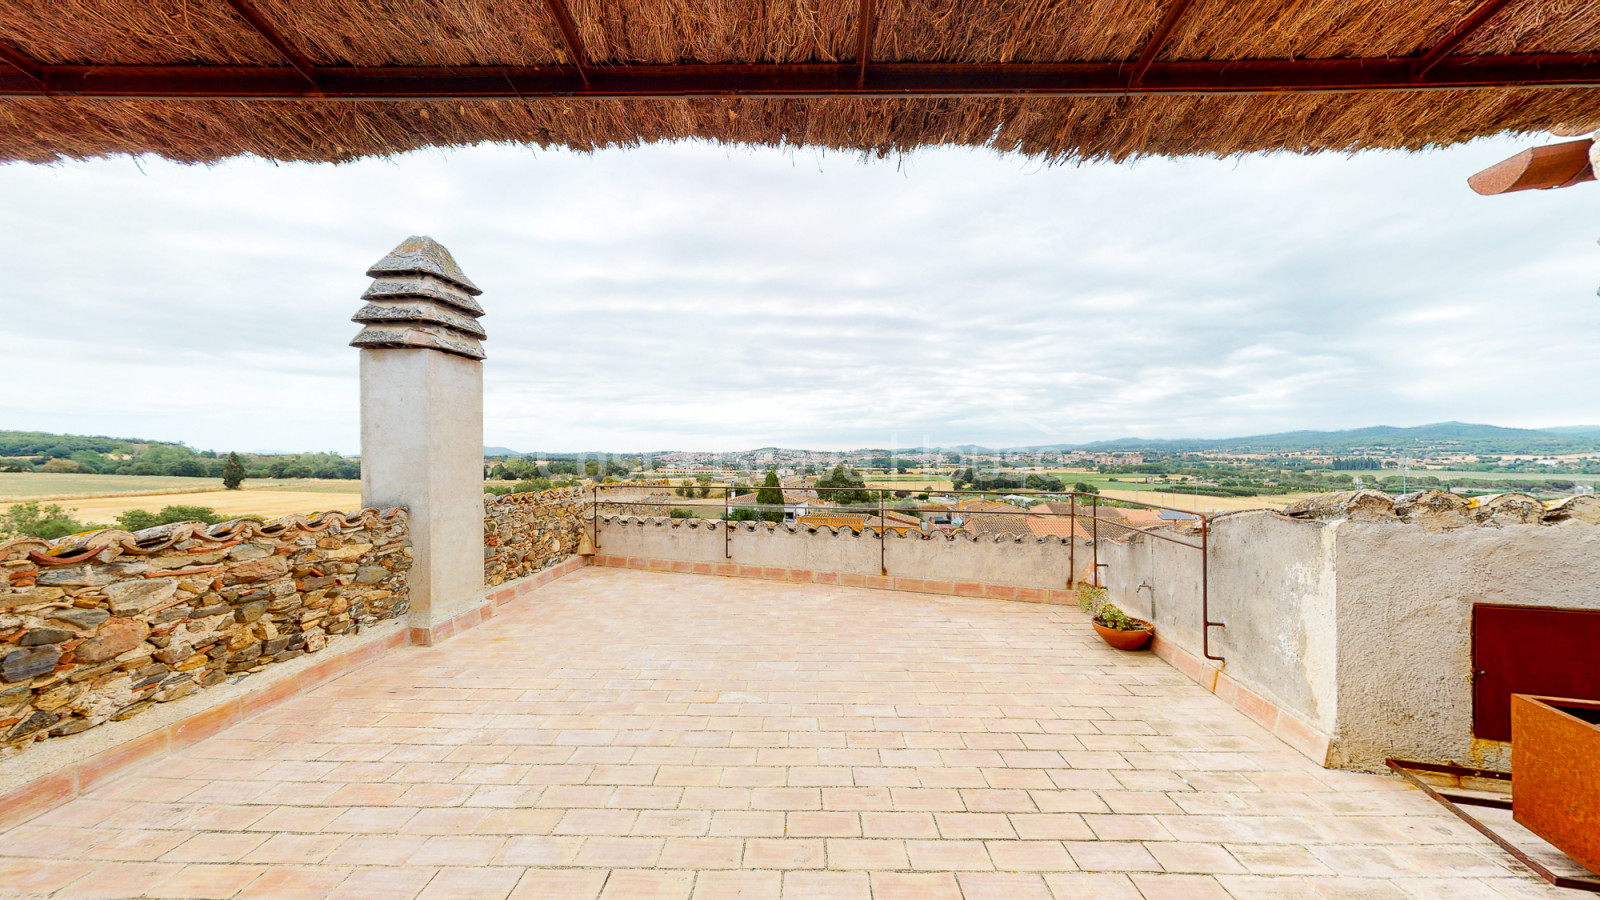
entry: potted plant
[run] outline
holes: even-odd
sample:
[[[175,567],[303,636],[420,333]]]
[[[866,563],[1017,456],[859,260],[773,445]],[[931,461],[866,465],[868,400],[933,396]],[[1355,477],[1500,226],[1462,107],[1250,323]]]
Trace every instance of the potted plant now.
[[[1153,634],[1153,626],[1150,622],[1128,616],[1114,604],[1106,602],[1107,593],[1105,588],[1081,582],[1078,589],[1080,609],[1092,615],[1092,623],[1096,631],[1107,644],[1119,650],[1137,650],[1143,648],[1150,640]]]

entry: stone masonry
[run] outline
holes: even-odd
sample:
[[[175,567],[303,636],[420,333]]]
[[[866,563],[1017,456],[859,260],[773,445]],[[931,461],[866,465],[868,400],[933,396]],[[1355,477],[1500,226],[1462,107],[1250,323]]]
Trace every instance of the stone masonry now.
[[[110,720],[128,719],[153,706],[326,647],[330,640],[376,622],[403,615],[408,607],[407,574],[411,564],[407,511],[367,509],[352,515],[287,516],[268,523],[240,519],[214,526],[185,522],[136,532],[108,530],[51,541],[23,539],[0,544],[0,753],[14,753],[35,740],[78,733]]]
[[[560,563],[576,552],[587,514],[588,500],[581,489],[570,488],[502,496],[484,495],[484,583],[491,587],[545,570]]]

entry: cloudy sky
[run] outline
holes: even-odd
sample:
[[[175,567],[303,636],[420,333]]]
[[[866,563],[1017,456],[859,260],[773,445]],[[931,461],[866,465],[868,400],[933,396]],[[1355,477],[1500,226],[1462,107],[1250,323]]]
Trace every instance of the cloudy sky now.
[[[1019,445],[1128,437],[1215,436],[1459,420],[1529,427],[1600,422],[1599,186],[1480,199],[1463,179],[1532,142],[1500,140],[1429,153],[1166,161],[1070,167],[962,150],[926,151],[903,161],[680,144],[585,155],[486,147],[339,166],[277,165],[246,159],[206,168],[127,158],[48,167],[0,166],[0,384],[0,427],[175,439],[208,449],[358,450],[357,351],[348,347],[366,267],[410,233],[443,242],[486,293],[486,442],[526,450],[740,449],[774,444],[823,448],[960,443]]]

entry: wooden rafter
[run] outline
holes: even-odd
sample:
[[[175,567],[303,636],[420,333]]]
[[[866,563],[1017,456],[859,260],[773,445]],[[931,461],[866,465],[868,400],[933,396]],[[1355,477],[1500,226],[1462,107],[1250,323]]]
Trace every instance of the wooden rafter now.
[[[565,47],[573,66],[584,83],[588,84],[589,61],[583,43],[568,9],[563,0],[546,0],[546,4],[562,35]]]
[[[317,82],[316,68],[312,61],[301,52],[246,0],[226,0],[229,6],[250,25],[252,29],[272,46],[306,81],[315,86]]]
[[[23,75],[42,88],[44,84],[44,79],[40,64],[23,53],[4,43],[0,43],[0,60]]]
[[[1416,65],[1416,72],[1419,78],[1441,62],[1474,33],[1513,1],[1511,0],[1484,0],[1467,18],[1463,20],[1427,52]]]
[[[1129,84],[1135,86],[1140,84],[1145,74],[1153,64],[1188,9],[1194,0],[1173,0],[1156,29],[1148,39],[1134,65],[1129,77]]]
[[[876,12],[875,0],[860,0],[859,11],[857,22],[857,43],[855,61],[858,72],[857,78],[858,84],[864,84],[868,66],[870,62]]]
[[[308,85],[300,73],[281,66],[40,66],[39,71],[50,89],[25,75],[0,68],[0,97],[62,95],[108,98],[208,99],[212,98],[395,101],[426,99],[504,99],[558,97],[602,99],[700,97],[968,97],[1247,94],[1491,89],[1509,87],[1600,87],[1600,53],[1447,57],[1419,78],[1414,74],[1414,58],[1158,61],[1151,64],[1138,85],[1129,85],[1126,62],[1050,63],[873,63],[870,83],[860,83],[858,65],[852,63],[620,65],[581,70],[576,66],[324,67],[316,69],[317,85]]]

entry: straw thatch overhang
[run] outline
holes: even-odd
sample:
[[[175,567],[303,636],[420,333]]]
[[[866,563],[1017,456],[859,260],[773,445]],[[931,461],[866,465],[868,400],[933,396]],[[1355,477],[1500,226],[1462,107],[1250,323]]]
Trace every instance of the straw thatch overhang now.
[[[583,148],[690,137],[765,144],[816,145],[888,153],[936,143],[987,146],[1059,159],[1430,146],[1501,132],[1600,126],[1600,4],[1585,0],[8,0],[0,9],[0,159],[42,160],[149,151],[180,160],[205,161],[245,153],[280,159],[339,160],[429,146],[498,141]]]

